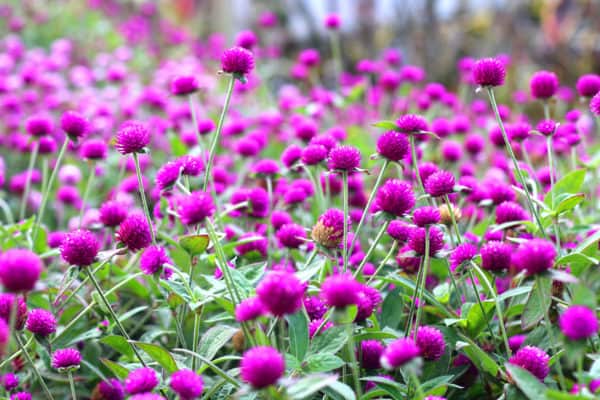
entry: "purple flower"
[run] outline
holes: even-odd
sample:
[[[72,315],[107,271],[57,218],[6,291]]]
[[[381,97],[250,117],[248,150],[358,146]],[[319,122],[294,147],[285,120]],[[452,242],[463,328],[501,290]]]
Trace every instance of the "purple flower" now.
[[[85,117],[81,114],[75,111],[66,111],[62,116],[60,121],[62,130],[73,140],[80,138],[86,133],[89,124]]]
[[[525,346],[517,351],[509,360],[509,363],[525,369],[535,376],[542,382],[548,374],[550,369],[549,366],[549,361],[550,357],[541,349],[534,346]]]
[[[313,227],[311,235],[313,240],[324,247],[329,248],[337,248],[343,239],[344,219],[344,215],[342,211],[338,209],[329,209],[319,217],[318,221]]]
[[[57,322],[53,314],[45,309],[34,309],[29,312],[27,319],[26,327],[29,331],[38,336],[45,337],[49,336],[56,331]]]
[[[586,74],[581,76],[578,80],[576,84],[576,88],[580,96],[585,97],[592,97],[600,91],[600,76],[596,74]]]
[[[74,368],[78,367],[81,362],[81,355],[79,351],[75,349],[70,348],[56,350],[52,355],[52,360],[51,364],[53,368],[58,369]]]
[[[506,270],[510,267],[511,261],[511,256],[513,252],[513,247],[509,244],[498,241],[490,241],[482,246],[481,251],[481,267],[486,270],[491,271],[499,271]]]
[[[555,132],[557,128],[557,123],[550,119],[546,119],[548,120],[543,120],[538,123],[536,127],[537,130],[545,136],[552,136]]]
[[[71,265],[75,265],[81,267],[86,267],[93,264],[100,248],[100,245],[95,235],[90,231],[82,229],[78,229],[67,234],[63,240],[60,247],[60,252],[63,259]]]
[[[598,320],[595,311],[585,306],[573,305],[566,309],[561,315],[559,321],[559,325],[562,332],[569,340],[581,340],[595,336],[598,331]]]
[[[422,227],[433,225],[439,223],[441,219],[441,215],[439,210],[437,207],[429,206],[424,206],[418,208],[414,210],[413,215],[413,221],[417,226]]]
[[[261,301],[258,297],[251,297],[244,300],[237,305],[235,309],[235,315],[236,321],[241,322],[250,321],[255,319],[265,314],[267,310]]]
[[[116,379],[111,379],[107,381],[102,381],[97,384],[92,393],[92,400],[123,400],[125,396],[123,387],[120,382]]]
[[[488,87],[500,86],[504,83],[506,72],[504,65],[500,60],[493,58],[486,58],[477,61],[473,67],[473,79],[476,84],[481,86]]]
[[[301,157],[302,162],[306,165],[315,165],[320,163],[326,159],[328,155],[328,149],[322,145],[318,144],[310,144],[302,150]]]
[[[50,135],[54,129],[54,125],[52,120],[48,116],[42,115],[36,115],[27,119],[25,123],[25,128],[28,133],[32,136],[39,137],[46,135]]]
[[[420,355],[420,349],[412,338],[400,338],[390,343],[384,350],[380,358],[381,365],[386,369],[394,369],[402,366]]]
[[[157,171],[155,180],[157,187],[161,190],[166,190],[171,188],[176,182],[179,178],[180,174],[182,171],[183,167],[180,162],[176,161],[172,161],[166,163]]]
[[[93,160],[102,160],[107,157],[108,147],[105,141],[98,139],[89,139],[82,143],[80,150],[80,153],[83,158]]]
[[[396,131],[388,131],[381,135],[377,141],[377,152],[383,157],[391,161],[397,162],[403,159],[408,154],[409,148],[409,143],[406,135]]]
[[[99,211],[100,215],[99,216],[100,220],[105,226],[110,227],[114,227],[120,225],[127,216],[128,210],[127,205],[122,203],[118,201],[109,201],[102,204]]]
[[[10,339],[10,333],[8,324],[6,323],[4,319],[0,319],[0,357],[2,357],[3,356]]]
[[[426,228],[414,228],[411,232],[408,242],[408,246],[419,256],[425,254],[425,250]],[[444,247],[443,232],[435,226],[431,226],[429,229],[429,255],[433,256]]]
[[[282,376],[285,370],[285,362],[284,358],[278,351],[271,347],[265,346],[259,346],[248,350],[244,354],[240,366],[240,375],[244,381],[256,389],[261,389],[275,384]]]
[[[144,250],[140,259],[140,268],[144,273],[148,275],[152,275],[162,270],[165,263],[166,264],[172,264],[172,262],[164,248],[159,246],[149,246]]]
[[[122,243],[132,251],[134,252],[144,248],[150,245],[152,238],[150,228],[144,215],[138,212],[133,212],[126,217],[119,226],[116,234],[118,241]]]
[[[150,143],[150,132],[148,128],[144,123],[137,121],[128,121],[123,123],[117,133],[115,142],[115,146],[120,153],[124,155],[132,153],[139,153]]]
[[[204,168],[204,164],[201,158],[197,156],[185,155],[181,157],[176,161],[181,164],[182,168],[181,174],[189,176],[198,176]]]
[[[530,81],[530,90],[533,97],[539,99],[547,99],[553,96],[557,91],[559,86],[559,82],[558,78],[555,73],[547,71],[537,71],[532,77]]]
[[[452,193],[454,189],[455,181],[454,175],[450,171],[441,170],[432,174],[428,177],[424,183],[425,190],[430,196],[434,197],[438,197],[446,195]]]
[[[14,327],[18,330],[23,329],[27,318],[28,311],[27,306],[23,298],[12,293],[0,293],[0,319],[5,321],[6,323],[10,323],[11,317],[12,312],[14,307],[13,303],[16,298],[17,304],[17,313]]]
[[[292,314],[302,307],[302,300],[306,287],[294,274],[282,271],[272,271],[266,275],[256,288],[257,296],[269,312],[275,316],[280,317],[287,314]]]
[[[332,30],[336,30],[340,27],[341,23],[341,19],[339,15],[334,13],[331,13],[326,16],[324,21],[325,27]]]
[[[240,240],[252,238],[252,240],[246,243],[243,243],[235,247],[237,254],[244,256],[252,253],[256,253],[263,258],[267,256],[268,244],[268,240],[263,235],[256,232],[248,232],[239,237]]]
[[[396,122],[397,127],[400,132],[409,133],[416,133],[428,130],[428,125],[426,120],[422,117],[418,115],[412,114],[407,114],[401,116]]]
[[[421,356],[426,360],[431,361],[435,361],[441,358],[445,351],[446,345],[442,332],[434,327],[426,326],[420,326],[417,332],[416,341],[417,346],[419,347]]]
[[[10,392],[11,391],[18,387],[19,384],[19,380],[18,376],[12,373],[7,373],[0,378],[0,382],[6,391]]]
[[[508,338],[509,347],[513,353],[518,351],[521,347],[525,341],[527,337],[527,335],[519,334],[518,335],[514,335]]]
[[[553,267],[556,253],[553,243],[547,240],[535,238],[521,244],[514,255],[514,263],[519,269],[527,271],[528,275],[534,275],[545,271]]]
[[[203,382],[202,377],[191,370],[187,369],[181,369],[181,370],[174,372],[171,376],[169,385],[173,391],[179,395],[182,400],[192,400],[201,396],[203,389]]]
[[[306,236],[306,232],[304,228],[300,225],[294,223],[290,223],[282,226],[276,231],[276,236],[281,245],[285,247],[293,249],[298,247],[305,243]]]
[[[527,220],[529,217],[526,211],[517,203],[510,201],[506,201],[497,206],[496,211],[496,224],[502,224],[508,222]]]
[[[279,166],[275,160],[269,159],[262,159],[253,165],[252,170],[254,174],[266,176],[271,176],[276,175],[279,171]]]
[[[388,235],[401,244],[406,243],[410,235],[411,230],[412,230],[411,226],[406,223],[402,221],[396,220],[392,220],[388,226],[387,231]]]
[[[331,170],[347,171],[351,171],[359,167],[361,159],[361,155],[360,151],[356,148],[352,146],[337,146],[330,151],[329,156],[329,160],[328,165]]]
[[[415,204],[415,198],[411,186],[406,182],[396,179],[392,179],[385,182],[378,190],[375,201],[376,206],[381,210],[398,217],[402,216],[410,210]]]
[[[315,320],[319,319],[323,317],[327,311],[327,307],[326,305],[319,296],[312,296],[308,297],[305,297],[303,301],[304,306],[310,320]]]
[[[338,274],[332,275],[326,278],[321,285],[321,296],[328,305],[332,307],[341,308],[358,303],[358,294],[362,286],[354,278],[351,274],[347,273],[345,274]]]
[[[188,195],[179,197],[177,202],[178,206],[177,209],[183,224],[188,225],[193,225],[201,223],[207,218],[212,216],[215,210],[215,207],[212,198],[208,193],[200,191],[196,191]]]
[[[600,116],[600,93],[597,93],[590,101],[589,107],[591,112],[596,116]]]
[[[174,95],[182,96],[191,94],[197,91],[199,86],[197,79],[191,75],[182,75],[184,76],[179,76],[173,79],[171,83],[171,93]]]
[[[239,33],[238,34],[235,41],[237,46],[250,50],[257,44],[258,40],[258,39],[255,33],[249,30],[246,30]]]
[[[453,251],[449,258],[451,270],[454,271],[464,263],[469,261],[473,259],[477,255],[478,251],[477,246],[471,243],[466,242],[457,246]]]
[[[369,369],[377,369],[381,368],[380,358],[384,350],[384,346],[380,341],[376,340],[365,340],[360,343],[360,349],[361,350],[357,349],[357,358],[360,363],[362,368]]]
[[[144,367],[131,371],[125,380],[125,389],[127,393],[132,394],[137,394],[141,393],[150,392],[158,385],[159,381],[156,372],[152,369],[147,367]]]
[[[303,157],[303,150],[300,146],[292,144],[283,151],[281,155],[281,162],[288,168],[290,168]],[[326,153],[325,155],[324,159],[326,157]]]
[[[333,327],[333,323],[330,321],[328,321],[324,323],[323,319],[314,319],[316,320],[312,320],[309,324],[309,338],[311,339],[317,334],[321,334],[325,331]]]
[[[254,58],[252,52],[242,47],[234,47],[224,51],[221,57],[221,68],[224,72],[239,75],[247,75],[254,67]]]
[[[21,391],[22,392],[18,392],[11,395],[10,400],[32,400],[32,396],[29,392]]]
[[[24,292],[31,291],[34,287],[43,269],[43,264],[39,256],[29,250],[14,248],[6,251],[0,255],[0,282],[8,292]]]

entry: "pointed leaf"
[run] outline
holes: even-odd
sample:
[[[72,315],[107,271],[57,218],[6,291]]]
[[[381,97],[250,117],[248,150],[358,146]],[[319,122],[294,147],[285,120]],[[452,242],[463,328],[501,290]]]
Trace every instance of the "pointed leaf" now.
[[[125,379],[129,373],[130,372],[126,368],[119,364],[104,358],[99,359],[115,376],[116,377],[121,380]]]
[[[515,384],[529,400],[538,400],[542,394],[547,390],[546,386],[542,384],[539,380],[526,370],[510,363],[506,363],[505,366]]]
[[[309,342],[308,320],[302,309],[294,314],[287,316],[288,327],[290,342],[290,353],[295,356],[298,360],[303,361],[308,348]]]
[[[172,373],[178,370],[178,367],[172,355],[165,349],[158,345],[148,343],[138,342],[132,342],[147,354],[155,361],[159,363],[168,373]]]
[[[179,245],[192,257],[204,253],[210,243],[208,234],[199,234],[197,235],[190,235],[182,236],[179,240]]]

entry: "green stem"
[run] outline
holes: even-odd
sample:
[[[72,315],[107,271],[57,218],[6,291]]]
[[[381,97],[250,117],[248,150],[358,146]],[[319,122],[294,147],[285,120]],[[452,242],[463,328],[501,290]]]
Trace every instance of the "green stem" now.
[[[82,226],[85,207],[87,201],[91,190],[93,179],[94,179],[95,171],[94,165],[90,162],[90,168],[89,175],[85,189],[84,195],[82,200],[80,213],[79,218],[79,229]]]
[[[348,230],[348,221],[349,223],[348,214],[348,175],[347,171],[342,171],[343,191],[343,200],[342,198],[343,206],[344,221],[343,230],[342,252],[343,254],[343,270],[344,274],[347,270],[348,262],[348,248],[347,244]]]
[[[341,53],[340,38],[339,33],[335,31],[331,33],[330,37],[332,53],[335,68],[335,78],[339,79],[342,69],[342,62]],[[338,82],[336,80],[336,88]]]
[[[417,332],[419,328],[423,309],[425,304],[424,298],[425,286],[426,279],[429,262],[429,254],[430,244],[429,231],[430,233],[429,227],[425,227],[425,252],[423,258],[423,270],[422,278],[420,284],[419,306],[417,308],[417,312],[414,333],[416,339]]]
[[[373,242],[369,248],[355,272],[353,277],[357,278],[361,274],[364,267],[374,251],[376,247],[385,233],[390,222],[390,221],[386,220],[379,231]]]
[[[376,278],[379,273],[385,266],[387,262],[397,249],[398,243],[397,241],[394,241],[389,251],[380,264],[376,270],[369,278],[366,283],[368,285]]]
[[[352,251],[361,229],[371,208],[372,203],[374,199],[378,189],[383,179],[386,170],[389,164],[389,160],[385,159],[381,168],[369,197],[354,234],[353,238],[349,247],[349,250]]]
[[[87,273],[90,280],[93,284],[96,290],[103,302],[107,310],[110,314],[122,335],[126,339],[139,362],[145,367],[147,366],[135,346],[132,342],[129,336],[112,308],[99,284],[92,272],[89,268],[85,268],[86,273]]]
[[[490,335],[490,339],[493,340],[494,338],[495,337],[491,327],[487,318],[487,313],[481,301],[481,299],[479,291],[475,282],[475,278],[472,269],[468,268],[468,273],[470,278],[471,284],[475,294],[476,300],[479,306],[482,313],[482,315],[486,322],[486,325]]]
[[[68,371],[68,376],[72,398],[73,400],[77,400],[76,392],[74,384],[73,376],[71,371]]]
[[[487,89],[491,105],[502,133],[503,139],[505,143],[506,149],[513,163],[519,182],[522,185],[526,195],[527,203],[531,213],[535,219],[541,234],[545,238],[547,237],[530,193],[529,189],[519,165],[509,140],[503,123],[499,113],[493,90],[490,86]]]
[[[271,217],[274,204],[273,203],[273,187],[271,175],[266,177],[268,200],[268,210],[267,221],[268,219],[267,228],[267,265],[269,265],[271,260],[272,255],[271,254],[270,243],[273,236],[273,226],[271,222]]]
[[[193,336],[192,348],[192,352],[196,353],[199,339],[199,333],[201,316],[202,308],[199,310],[193,310],[194,315]],[[192,370],[196,372],[196,357],[192,357]]]
[[[415,283],[415,287],[413,291],[412,299],[409,311],[408,318],[405,330],[405,336],[408,336],[412,330],[413,320],[416,309],[417,300],[419,292],[419,289],[424,271],[424,267],[423,258],[420,259],[418,274],[417,272],[417,278]]]
[[[231,74],[227,89],[225,101],[218,123],[216,131],[213,136],[210,147],[208,161],[206,165],[206,168],[203,186],[203,191],[206,191],[208,186],[209,181],[211,178],[211,169],[222,130],[225,118],[229,105],[234,86],[235,80],[235,76]]]
[[[304,269],[308,267],[312,262],[316,256],[318,251],[316,247],[315,248],[310,254],[308,258],[305,262],[304,265]]]
[[[356,357],[356,348],[353,334],[352,323],[348,323],[347,326],[348,341],[347,342],[347,349],[349,354],[350,362],[350,366],[352,374],[355,391],[358,399],[362,396],[362,391],[360,378],[359,371],[359,366]]]
[[[19,220],[23,220],[25,216],[26,207],[31,188],[31,184],[34,166],[37,159],[38,152],[39,148],[39,141],[35,139],[33,146],[33,150],[30,156],[27,172],[26,170],[26,179],[19,215]]]
[[[192,118],[192,120],[194,127],[194,133],[195,131],[197,138],[198,136],[198,145],[201,150],[201,145],[203,139],[199,131],[198,122],[197,120],[196,109],[194,106],[194,95],[193,93],[188,96],[189,105]]]
[[[24,355],[28,362],[31,366],[33,370],[34,374],[38,380],[42,388],[47,399],[54,400],[54,399],[34,362],[26,350],[21,340],[15,332],[14,335],[16,341],[22,354]]]
[[[32,236],[32,243],[36,243],[38,231],[41,223],[42,223],[45,211],[49,197],[49,194],[52,189],[53,184],[56,177],[68,145],[69,139],[66,137],[59,151],[56,162],[54,166],[46,187],[42,195],[42,198],[37,218],[35,223],[33,227]]]
[[[451,203],[447,194],[445,195],[444,196],[444,200],[446,204],[446,206],[451,217],[451,221],[453,226],[456,238],[456,242],[461,245],[462,241],[460,231],[458,225],[456,221],[454,210],[454,206]]]
[[[220,262],[220,267],[222,271],[223,275],[229,294],[234,305],[239,303],[241,301],[241,297],[238,291],[226,261],[226,259],[221,246],[213,225],[209,218],[206,218],[206,225],[210,240],[212,241],[214,248],[217,262],[217,266]]]
[[[554,167],[552,145],[553,136],[548,136],[546,142],[547,150],[548,162],[550,173],[550,177],[551,187],[550,189],[552,210],[554,210],[556,205],[555,202],[555,195],[553,189],[555,184]],[[560,251],[561,247],[560,230],[560,226],[557,219],[554,224],[556,248]]]
[[[138,154],[134,152],[133,155],[135,166],[138,183],[138,187],[141,200],[145,216],[146,216],[148,227],[150,231],[153,245],[156,245],[156,238],[153,226],[149,208],[147,202],[143,183],[141,170],[139,162]]]
[[[415,174],[419,189],[423,195],[426,193],[424,187],[419,171],[418,166],[416,147],[414,134],[409,134],[409,139],[411,154],[412,165],[414,174]]]

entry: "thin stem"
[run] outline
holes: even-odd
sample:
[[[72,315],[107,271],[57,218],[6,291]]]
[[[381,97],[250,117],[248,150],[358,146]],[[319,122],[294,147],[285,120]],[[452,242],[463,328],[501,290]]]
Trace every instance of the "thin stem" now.
[[[225,118],[229,105],[234,86],[235,81],[235,77],[231,74],[228,86],[225,101],[218,123],[216,131],[213,136],[213,138],[210,146],[208,162],[207,161],[203,187],[203,191],[206,191],[211,175],[210,175],[212,166],[216,151],[223,126]]]
[[[343,270],[344,274],[347,270],[348,260],[348,247],[347,245],[348,227],[348,175],[347,170],[342,172],[343,188],[343,200],[342,198],[343,206],[344,221],[343,230],[342,252],[343,254]]]
[[[413,291],[412,299],[409,311],[408,318],[405,330],[405,336],[409,335],[412,328],[413,320],[416,309],[417,300],[419,292],[420,282],[421,282],[423,273],[424,273],[423,258],[421,258],[419,264],[419,269],[417,274],[417,278],[415,283],[415,287]]]
[[[112,308],[99,284],[92,272],[89,268],[85,268],[86,273],[87,273],[90,280],[93,284],[96,290],[114,321],[122,335],[126,339],[133,351],[136,357],[145,368],[147,366],[138,351],[134,344],[132,343],[130,338],[117,316]]]
[[[138,187],[141,200],[143,208],[151,235],[153,244],[156,245],[156,238],[152,222],[152,219],[150,215],[150,211],[148,206],[145,194],[141,170],[139,162],[138,154],[134,152],[133,155],[138,183]]]
[[[33,227],[32,236],[32,243],[35,243],[37,240],[37,236],[40,224],[42,223],[50,192],[59,169],[63,158],[67,148],[69,139],[66,137],[59,151],[56,162],[54,166],[46,187],[42,195],[42,199],[36,221]]]
[[[429,227],[425,227],[425,252],[423,258],[423,269],[424,269],[420,286],[420,294],[418,298],[419,304],[417,308],[417,312],[414,332],[415,340],[420,323],[423,309],[425,304],[424,299],[425,284],[426,280],[428,267],[429,263],[429,254],[430,244],[429,231],[430,233]]]
[[[417,155],[414,134],[409,134],[409,139],[411,154],[412,165],[414,174],[415,174],[419,189],[421,193],[425,194],[425,190],[423,184],[422,179],[421,179],[418,167]]]
[[[389,160],[385,159],[380,171],[377,177],[373,188],[371,192],[359,222],[356,229],[350,245],[348,250],[352,251],[361,229],[371,208],[372,203],[374,199],[378,189],[383,179],[384,174],[386,169],[389,164]]]
[[[490,335],[490,339],[494,340],[494,336],[493,332],[486,315],[487,313],[481,301],[481,299],[479,291],[475,282],[475,278],[472,269],[468,268],[468,273],[470,278],[471,284],[475,294],[476,300],[480,308],[483,317],[486,322],[486,325]]]
[[[379,242],[385,233],[390,222],[391,221],[385,221],[374,240],[355,272],[354,275],[355,278],[361,274],[364,267],[367,262],[374,251]]]
[[[31,366],[33,370],[34,374],[38,380],[42,388],[47,399],[54,400],[54,399],[47,386],[39,371],[31,357],[28,353],[23,344],[17,333],[15,331],[14,336],[16,341],[22,354],[24,355],[28,362]]]
[[[455,217],[454,207],[450,201],[448,195],[444,195],[444,200],[446,204],[446,206],[451,217],[451,221],[454,229],[457,244],[461,244],[462,242],[460,231]]]
[[[72,395],[72,399],[75,400],[77,399],[76,392],[74,384],[73,376],[71,371],[68,371],[68,377],[70,385],[71,395]]]
[[[89,196],[91,190],[93,179],[94,181],[95,170],[94,165],[90,163],[90,169],[88,178],[82,202],[79,218],[79,227],[81,228],[83,222],[83,218],[85,209],[85,206]]]
[[[267,265],[269,265],[271,260],[271,256],[270,243],[273,236],[273,226],[271,222],[271,217],[274,204],[273,203],[273,189],[272,178],[270,175],[266,177],[268,200],[268,213],[267,217],[269,222],[267,224]]]
[[[335,75],[336,78],[339,79],[342,69],[342,62],[341,53],[340,38],[339,33],[335,31],[331,33],[330,37],[332,53],[334,63]],[[336,87],[338,82],[336,80]]]
[[[26,207],[31,188],[31,183],[32,179],[33,171],[37,158],[39,147],[39,141],[35,139],[33,146],[33,150],[30,157],[28,168],[26,172],[26,181],[22,199],[19,215],[19,220],[23,220],[25,216]]]
[[[199,309],[201,310],[193,310],[194,315],[193,336],[192,348],[192,352],[196,353],[199,339],[199,333],[201,316],[202,308]],[[192,370],[196,372],[196,357],[192,357]]]
[[[352,374],[355,391],[358,399],[362,396],[362,391],[359,373],[359,366],[356,357],[356,351],[354,338],[353,334],[352,323],[348,323],[347,326],[348,341],[347,342],[347,349],[349,354],[350,362],[350,366]]]
[[[190,110],[194,127],[194,133],[195,131],[197,138],[198,136],[198,146],[201,148],[202,141],[203,139],[199,131],[199,129],[196,112],[196,108],[194,105],[194,95],[192,92],[188,97]]]
[[[396,250],[398,245],[398,241],[394,241],[389,251],[373,274],[370,276],[366,283],[368,285],[376,278],[379,273],[385,266],[390,257],[393,255]]]
[[[228,266],[218,237],[217,236],[212,223],[209,218],[206,218],[206,225],[210,240],[214,243],[213,244],[216,256],[217,264],[221,263],[220,267],[222,271],[225,282],[232,301],[234,305],[239,303],[241,301],[241,297],[238,291]]]
[[[555,202],[555,194],[553,190],[555,182],[554,165],[553,159],[552,142],[553,137],[548,135],[546,142],[548,161],[549,168],[550,172],[550,179],[551,185],[550,189],[551,199],[551,209],[554,210],[556,205]],[[553,225],[554,225],[556,247],[559,251],[561,247],[560,230],[560,226],[557,220]]]
[[[528,207],[535,219],[542,236],[547,237],[533,201],[527,184],[518,163],[509,140],[503,123],[499,113],[493,90],[490,86],[487,89],[490,101],[504,140],[507,152],[512,160],[519,182],[522,185],[526,195]]]
[[[308,267],[312,262],[316,256],[317,254],[317,249],[315,246],[315,248],[310,254],[308,258],[305,262],[304,267],[304,269]]]

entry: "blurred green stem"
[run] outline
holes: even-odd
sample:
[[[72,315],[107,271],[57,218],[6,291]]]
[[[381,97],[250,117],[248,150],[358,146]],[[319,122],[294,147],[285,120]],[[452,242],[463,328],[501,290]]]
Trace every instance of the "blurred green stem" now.
[[[156,238],[153,226],[149,208],[147,202],[142,177],[138,154],[134,152],[133,155],[135,166],[138,183],[138,187],[141,200],[145,216],[147,220],[149,230],[150,230],[153,245],[156,245]]]
[[[348,231],[348,171],[342,171],[343,191],[343,200],[342,198],[343,206],[344,221],[343,230],[342,252],[343,256],[343,270],[344,274],[347,270],[348,262],[348,251],[349,251],[347,243]]]
[[[26,179],[25,186],[21,203],[19,215],[19,220],[24,220],[26,208],[31,188],[31,184],[33,173],[33,169],[35,165],[37,158],[39,147],[39,140],[34,140],[32,153],[31,153],[27,171],[26,172]]]

